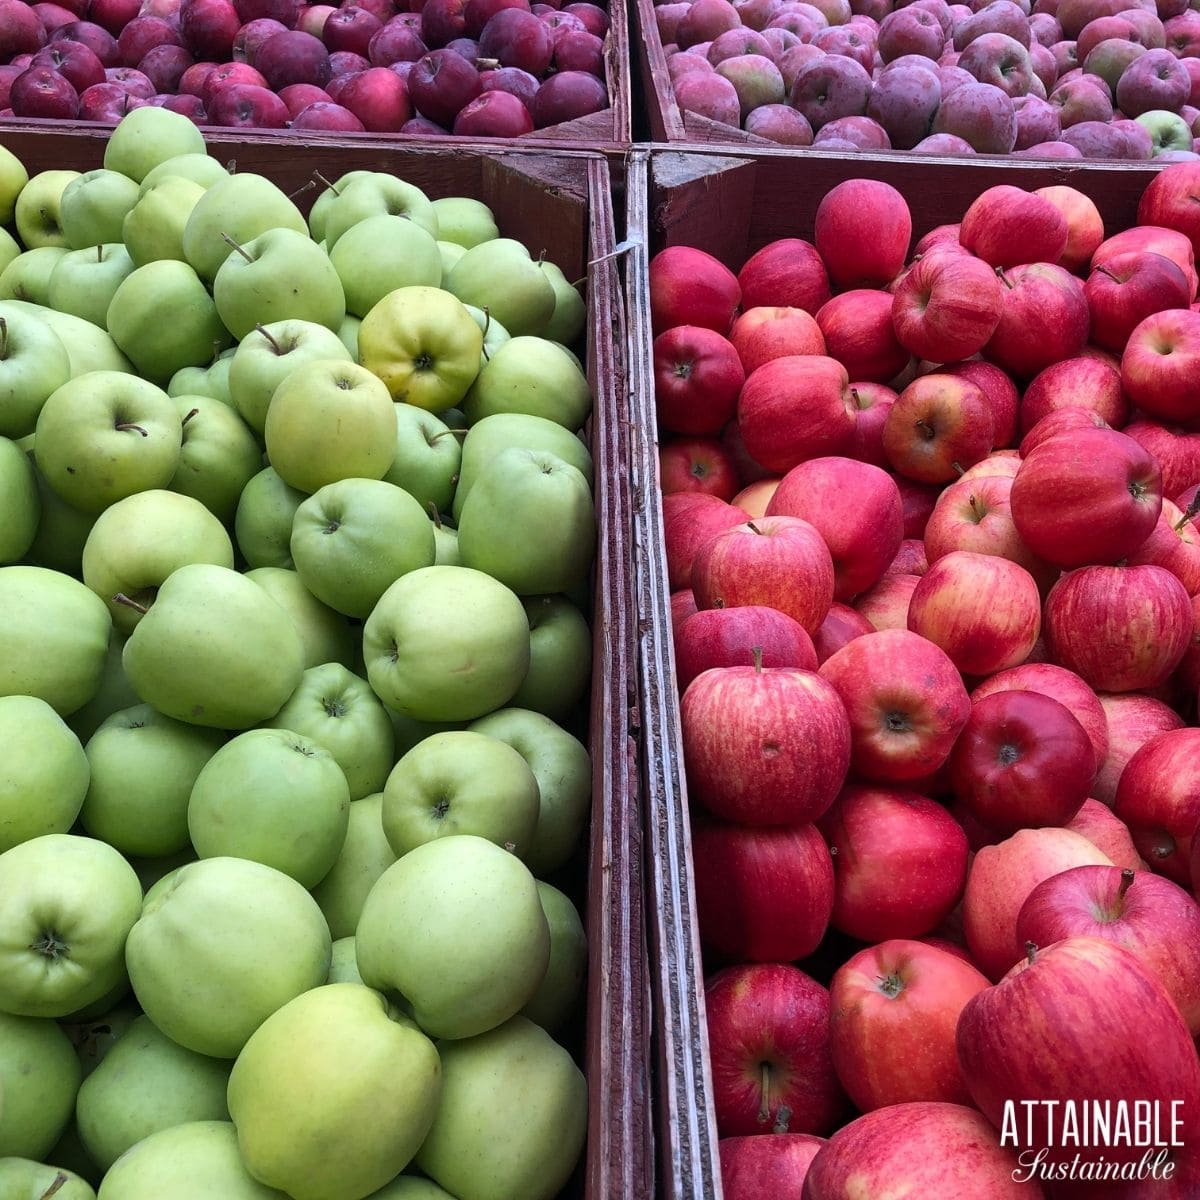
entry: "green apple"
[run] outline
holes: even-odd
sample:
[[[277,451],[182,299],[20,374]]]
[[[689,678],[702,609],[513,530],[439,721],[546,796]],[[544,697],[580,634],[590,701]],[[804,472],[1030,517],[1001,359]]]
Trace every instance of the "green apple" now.
[[[442,1095],[435,1121],[418,1154],[417,1165],[460,1200],[500,1200],[518,1196],[525,1200],[553,1200],[569,1180],[583,1149],[587,1130],[588,1100],[586,1080],[567,1051],[539,1026],[520,1016],[476,1038],[438,1045],[443,1067]]]
[[[360,169],[345,173],[332,183],[318,173],[316,177],[318,181],[327,184],[315,200],[309,214],[309,226],[313,240],[322,242],[325,238],[325,221],[330,206],[348,185],[358,179],[372,179],[376,173],[370,170]]]
[[[0,300],[19,300],[40,305],[48,304],[49,280],[55,265],[68,252],[66,246],[42,246],[27,250],[10,260],[0,275]]]
[[[361,318],[384,296],[398,288],[410,286],[439,287],[442,279],[442,263],[436,240],[427,230],[405,217],[384,214],[366,218],[346,230],[331,249],[328,258],[345,288],[346,311]]]
[[[336,663],[348,667],[354,663],[358,653],[356,631],[344,617],[320,602],[305,588],[296,570],[279,567],[260,567],[246,571],[246,577],[257,583],[287,612],[302,642],[305,671],[326,664]]]
[[[414,1175],[401,1175],[370,1196],[366,1200],[456,1200],[451,1195],[435,1183],[423,1177]]]
[[[442,521],[439,517],[433,521],[435,542],[435,565],[447,565],[454,566],[461,565],[461,559],[458,549],[457,531]]]
[[[21,438],[33,431],[39,414],[47,398],[71,377],[70,362],[65,347],[57,335],[34,315],[0,305],[0,433],[6,437]]]
[[[7,230],[0,226],[0,274],[15,259],[19,256],[22,251],[21,246]]]
[[[226,729],[246,729],[276,714],[298,684],[303,670],[303,646],[289,616],[260,586],[227,567],[195,563],[179,567],[161,584],[154,604],[125,644],[124,669],[139,696],[165,714],[193,724]]]
[[[284,1194],[260,1183],[248,1173],[239,1155],[236,1132],[232,1123],[223,1121],[187,1122],[156,1132],[130,1148],[105,1175],[98,1192],[98,1200],[215,1200],[287,1200]]]
[[[581,471],[551,453],[512,447],[501,452],[482,469],[463,506],[457,529],[461,564],[485,572],[523,596],[568,591],[585,580],[595,555],[596,524],[590,488]]]
[[[141,266],[153,261],[168,260],[186,261],[183,249],[183,236],[190,214],[205,192],[205,188],[192,180],[176,176],[168,176],[159,179],[153,186],[142,190],[140,197],[123,222],[121,238],[135,264]]]
[[[181,367],[169,380],[166,387],[167,394],[173,398],[183,395],[196,395],[214,399],[218,399],[209,383],[208,367],[200,366]]]
[[[592,398],[588,381],[570,354],[561,346],[544,338],[515,335],[500,346],[484,366],[464,400],[464,411],[472,425],[489,416],[500,413],[522,413],[539,416],[554,421],[572,431],[581,429],[591,410]]]
[[[261,451],[252,432],[234,409],[221,401],[207,396],[181,395],[172,398],[181,417],[182,441],[179,463],[168,486],[170,491],[195,499],[225,525],[232,525],[242,492],[261,467]]]
[[[19,238],[28,249],[47,247],[70,248],[61,221],[61,208],[63,192],[69,184],[80,176],[80,172],[73,170],[44,170],[32,177],[17,197],[14,215],[14,221]]]
[[[326,253],[304,233],[286,228],[271,229],[241,244],[236,244],[216,273],[213,283],[213,297],[219,317],[235,338],[242,339],[259,325],[285,320],[305,320],[335,331],[345,316],[347,304],[341,277]]]
[[[326,983],[348,983],[363,984],[358,972],[355,948],[355,939],[351,935],[334,940],[332,947],[330,971]]]
[[[115,632],[111,637],[104,659],[99,686],[90,701],[69,716],[66,722],[84,745],[104,720],[118,711],[138,704],[139,700],[125,676],[122,658],[125,639]]]
[[[556,296],[551,281],[541,270],[522,243],[509,238],[496,238],[478,244],[467,250],[445,279],[444,286],[465,304],[471,304],[491,312],[514,337],[542,333],[554,315]]]
[[[152,489],[126,497],[107,508],[96,521],[85,544],[82,563],[84,582],[107,604],[115,628],[128,636],[154,601],[158,587],[177,568],[189,563],[210,563],[230,568],[234,565],[233,548],[228,533],[219,520],[199,501],[171,491]]]
[[[415,186],[384,172],[372,172],[357,178],[339,182],[336,195],[323,211],[321,236],[331,253],[341,236],[351,227],[373,216],[388,215],[404,217],[423,229],[436,239],[439,235],[436,213],[426,194]]]
[[[223,1120],[227,1117],[226,1092],[231,1068],[229,1062],[200,1055],[175,1044],[158,1030],[144,1014],[119,1038],[94,1072],[81,1084],[76,1103],[77,1124],[81,1138],[92,1159],[106,1172],[127,1149],[156,1132],[192,1121]]]
[[[467,249],[500,236],[492,210],[483,202],[467,197],[458,196],[433,200],[433,208],[438,220],[439,238]]]
[[[0,300],[0,315],[8,315],[13,312],[23,312],[33,315],[50,328],[59,338],[68,356],[71,377],[98,370],[108,370],[128,373],[133,370],[131,363],[117,347],[106,330],[76,316],[22,300]],[[53,251],[59,258],[66,252]]]
[[[561,425],[544,417],[513,413],[500,413],[484,418],[470,428],[463,442],[460,471],[452,509],[455,519],[461,517],[463,506],[472,487],[490,462],[505,450],[516,447],[528,450],[547,452],[572,465],[583,474],[590,488],[593,477],[593,465],[591,456],[582,440]]]
[[[40,1159],[53,1147],[72,1115],[83,1072],[67,1034],[52,1020],[19,1016],[0,1011],[0,1092],[3,1096],[3,1109],[0,1115],[0,1156]]]
[[[445,410],[461,401],[479,373],[483,340],[482,332],[465,307],[453,296],[439,288],[411,287],[396,289],[378,302],[363,319],[358,338],[360,362],[385,382],[392,398],[434,412]]]
[[[124,972],[123,942],[139,915],[143,893],[136,875],[118,851],[102,842],[68,834],[48,834],[23,842],[0,855],[0,944],[5,952],[0,977],[0,1011],[34,1017],[63,1017],[98,999],[120,982]]]
[[[183,234],[183,250],[187,260],[203,280],[211,283],[230,252],[229,238],[242,245],[271,229],[286,228],[307,235],[307,226],[297,207],[280,188],[261,175],[248,173],[231,175],[210,185],[191,210]]]
[[[576,849],[590,810],[592,778],[590,755],[581,742],[542,714],[508,707],[472,723],[471,729],[505,741],[524,756],[539,783],[540,809],[533,849],[526,860],[538,877],[551,874],[566,864]]]
[[[89,321],[101,328],[107,329],[107,314],[112,299],[120,285],[134,271],[134,264],[123,244],[111,243],[68,252],[58,262],[52,271],[48,287],[48,299],[51,307]]]
[[[219,749],[202,768],[192,789],[186,817],[191,841],[201,859],[231,856],[262,863],[291,876],[308,889],[316,885],[329,871],[340,852],[346,836],[350,796],[344,772],[326,748],[318,742],[288,729],[264,728],[241,733]]]
[[[322,487],[300,505],[295,514],[290,544],[294,565],[306,587],[323,603],[348,616],[366,618],[393,581],[413,570],[434,565],[434,535],[429,519],[417,500],[401,488],[381,480],[349,477]]]
[[[350,356],[352,361],[359,361],[359,349],[358,342],[361,319],[348,313],[337,331],[339,339]]]
[[[371,687],[387,706],[419,721],[463,721],[489,713],[508,701],[519,686],[529,666],[529,629],[521,603],[511,590],[481,572],[458,566],[430,566],[403,575],[384,594],[364,625],[364,658]]]
[[[501,344],[509,340],[511,336],[501,323],[493,317],[491,313],[472,305],[465,305],[468,311],[479,326],[483,334],[483,341],[481,366],[487,362]],[[464,428],[466,423],[464,419]]]
[[[392,1019],[386,999],[359,983],[323,985],[296,998],[269,1017],[251,1037],[233,1067],[228,1090],[229,1112],[237,1129],[240,1154],[253,1176],[299,1200],[341,1200],[364,1196],[391,1180],[411,1161],[432,1122],[439,1100],[441,1071],[437,1049],[421,1032]]]
[[[169,396],[153,383],[118,372],[93,372],[70,379],[46,399],[36,423],[35,454],[38,468],[63,500],[82,511],[97,513],[121,499],[146,489],[167,487],[177,468],[182,440],[181,418]]]
[[[386,710],[393,727],[397,760],[426,738],[437,733],[465,728],[466,722],[421,722],[401,714],[385,705]]]
[[[77,577],[81,574],[82,550],[95,519],[95,514],[82,513],[66,504],[49,485],[34,462],[32,434],[18,443],[27,447],[27,457],[33,465],[40,509],[38,527],[24,561]]]
[[[180,867],[198,861],[196,854],[190,846],[173,855],[151,858],[129,858],[130,863],[138,874],[145,890],[147,899],[160,890],[159,885],[168,886],[164,881],[174,874]]]
[[[281,710],[268,723],[269,728],[288,730],[302,737],[314,740],[331,755],[345,776],[351,801],[381,791],[394,760],[394,739],[391,723],[386,711],[365,680],[354,674],[341,662],[330,661],[306,670],[298,687]]]
[[[524,603],[530,626],[531,656],[529,671],[513,699],[513,706],[533,710],[557,720],[569,715],[584,698],[592,666],[592,637],[587,621],[577,607],[566,596],[546,595],[526,598]]]
[[[179,155],[206,153],[203,135],[190,119],[166,109],[147,107],[129,112],[115,127],[108,139],[104,155],[104,168],[119,172],[140,183],[149,171],[159,164]]]
[[[289,374],[276,388],[267,411],[264,436],[268,458],[280,477],[292,487],[310,494],[337,480],[353,478],[380,480],[390,466],[395,454],[396,422],[394,407],[385,385],[366,368],[350,362],[326,359],[311,362]]]
[[[555,292],[555,305],[553,315],[541,333],[542,337],[568,346],[576,343],[582,336],[586,322],[586,305],[578,289],[569,282],[558,265],[543,259],[537,266],[549,280]]]
[[[552,885],[539,881],[537,885],[540,900],[550,928],[551,949],[549,966],[538,990],[522,1011],[522,1015],[554,1035],[559,1031],[580,1002],[587,965],[588,950],[586,933],[577,909],[569,897]]]
[[[229,388],[229,376],[233,356],[236,352],[236,346],[228,346],[219,352],[215,359],[207,368],[207,390],[211,392],[215,398],[232,408],[233,404],[232,398]]]
[[[395,407],[397,422],[396,455],[384,479],[404,489],[414,497],[424,511],[450,512],[461,463],[463,438],[449,428],[434,414],[411,404],[397,403]]]
[[[441,274],[443,278],[450,272],[458,261],[465,253],[465,248],[455,243],[440,240],[435,243],[438,249],[441,269]]]
[[[58,1141],[47,1155],[45,1161],[56,1164],[60,1169],[84,1179],[91,1188],[98,1188],[101,1176],[99,1169],[91,1160],[80,1140],[75,1122],[72,1118]],[[40,1196],[34,1200],[43,1200]]]
[[[383,793],[377,792],[353,801],[350,806],[348,828],[341,852],[330,871],[313,890],[314,897],[324,913],[334,938],[345,940],[353,935],[367,895],[375,882],[397,858],[384,834],[381,818]],[[335,940],[335,958],[338,944]]]
[[[402,756],[388,776],[383,794],[382,823],[385,836],[397,858],[434,839],[459,834],[472,834],[489,840],[523,858],[532,843],[539,812],[539,784],[522,756],[505,742],[467,731],[451,731],[430,736]]]
[[[144,703],[109,715],[87,742],[86,757],[91,777],[79,817],[85,831],[110,844],[127,856],[162,857],[176,854],[188,847],[188,802],[197,776],[225,741],[222,733],[170,719]]]
[[[433,1037],[468,1038],[497,1026],[519,1011],[537,991],[549,961],[549,928],[537,894],[536,880],[519,858],[485,838],[464,834],[436,838],[412,849],[384,872],[368,894],[355,935],[358,967],[367,986],[400,993],[410,1005],[416,1022]]]
[[[352,361],[351,356],[335,332],[309,321],[287,320],[264,325],[247,334],[237,347],[230,366],[229,383],[233,404],[250,427],[261,434],[264,428],[268,406],[276,388],[292,372],[309,363],[330,360]]]
[[[24,694],[41,698],[64,717],[87,704],[99,687],[112,626],[106,606],[82,583],[56,571],[33,565],[0,566],[0,608],[6,615],[0,626],[0,696]]]
[[[72,179],[63,191],[60,206],[60,221],[67,245],[76,250],[121,241],[124,220],[139,198],[139,186],[125,175],[107,169],[95,169]]]
[[[0,1159],[0,1194],[13,1200],[44,1200],[51,1195],[58,1200],[95,1200],[96,1193],[88,1182],[72,1171],[27,1159],[11,1157]]]
[[[0,566],[17,562],[25,555],[34,541],[40,517],[40,505],[34,468],[28,455],[10,438],[0,437],[0,510],[4,515],[4,521],[0,525]]]
[[[306,498],[305,493],[289,486],[272,467],[266,467],[247,482],[239,500],[235,517],[235,534],[239,551],[251,567],[272,567],[291,568],[293,564],[290,547],[290,539],[295,512]]]
[[[164,385],[180,367],[209,363],[217,351],[229,343],[229,336],[203,282],[189,265],[170,259],[141,265],[121,282],[111,300],[105,324],[115,343],[144,376]],[[163,320],[164,311],[170,311],[170,320]]]
[[[16,155],[4,146],[0,146],[0,225],[10,224],[13,218],[17,199],[21,191],[29,180],[27,169]]]
[[[141,916],[129,934],[126,950],[128,970],[139,1004],[158,1028],[179,1045],[218,1058],[235,1058],[252,1032],[273,1012],[294,997],[322,983],[328,974],[331,944],[328,927],[314,899],[295,879],[262,864],[238,858],[213,858],[187,864],[165,879],[159,892],[147,898]]]
[[[158,163],[143,176],[139,186],[139,193],[143,195],[165,177],[181,177],[201,185],[204,189],[229,176],[229,171],[219,161],[205,153],[200,152],[175,155]]]

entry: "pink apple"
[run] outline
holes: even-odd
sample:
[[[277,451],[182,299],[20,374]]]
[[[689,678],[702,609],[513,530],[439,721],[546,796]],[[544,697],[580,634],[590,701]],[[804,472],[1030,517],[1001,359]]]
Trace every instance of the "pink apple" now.
[[[998,448],[1011,447],[1016,442],[1017,420],[1020,397],[1016,385],[1008,374],[993,364],[978,359],[940,367],[940,372],[965,378],[980,388],[987,399],[992,412],[994,429],[993,446]]]
[[[764,477],[749,484],[736,494],[730,502],[741,508],[752,518],[764,516],[771,497],[780,481],[777,477]]]
[[[1183,728],[1184,722],[1178,714],[1161,701],[1149,696],[1131,693],[1100,695],[1099,700],[1105,712],[1109,734],[1109,750],[1093,788],[1093,794],[1110,807],[1115,801],[1118,783],[1128,761],[1137,750],[1160,733]]]
[[[1089,264],[1093,255],[1104,239],[1104,223],[1094,201],[1080,190],[1067,186],[1058,185],[1036,189],[1035,194],[1048,200],[1062,212],[1068,223],[1068,238],[1067,245],[1057,263],[1071,271],[1077,271]]]
[[[911,215],[904,197],[890,184],[866,179],[851,179],[838,184],[824,195],[818,206],[815,218],[815,244],[829,272],[830,279],[841,288],[883,286],[902,269],[908,252],[912,229]],[[870,238],[862,237],[862,221],[869,215],[873,232]]]
[[[933,484],[950,482],[961,472],[986,456],[992,450],[994,430],[991,410],[981,389],[966,379],[950,375],[934,373],[917,378],[904,389],[889,411],[883,433],[884,449],[890,463],[897,472],[914,481]]]
[[[742,296],[737,277],[717,259],[704,251],[685,246],[672,246],[657,253],[649,264],[650,296],[653,329],[656,334],[677,325],[701,326],[723,335],[728,333]]]
[[[1043,443],[1064,435],[1072,435],[1076,432],[1111,428],[1105,420],[1093,409],[1080,406],[1069,406],[1053,409],[1034,424],[1019,445],[1019,456],[1022,460]]]
[[[1086,353],[1054,363],[1039,372],[1029,384],[1020,403],[1021,432],[1027,433],[1041,420],[1055,410],[1065,407],[1081,407],[1093,410],[1109,427],[1118,428],[1125,424],[1129,413],[1129,403],[1122,389],[1119,367],[1104,359]]]
[[[823,663],[846,644],[853,639],[875,631],[874,627],[867,618],[859,614],[856,610],[835,601],[821,626],[813,636],[813,642],[819,663]]]
[[[1067,221],[1058,208],[1045,198],[1011,185],[997,185],[985,190],[971,203],[963,217],[960,228],[960,240],[963,246],[991,266],[1006,268],[1032,262],[1057,263],[1066,248],[1068,233]]]
[[[1162,510],[1155,528],[1149,537],[1128,560],[1130,565],[1152,564],[1166,568],[1182,582],[1190,597],[1200,593],[1200,532],[1193,520],[1188,519],[1173,502],[1164,499]]]
[[[1200,177],[1200,164],[1179,164],[1156,176],[1143,192],[1138,208],[1138,224],[1166,227],[1184,234],[1191,241],[1194,251],[1200,244],[1200,217],[1193,211],[1196,203],[1194,198]]]
[[[895,574],[920,576],[928,572],[929,566],[924,543],[919,539],[904,539],[884,574]]]
[[[307,84],[292,84],[280,90],[279,95],[283,99],[294,119],[308,106],[317,103],[329,104],[330,98],[327,92],[315,85]]]
[[[803,309],[783,307],[761,307],[749,309],[735,319],[728,338],[737,351],[744,371],[748,374],[764,363],[776,358],[792,355],[822,355],[826,353],[825,341],[815,319]]]
[[[809,242],[796,238],[777,239],[761,248],[747,259],[737,276],[744,311],[763,306],[798,307],[814,315],[830,296],[830,283],[825,264],[814,246]]]
[[[908,612],[912,596],[920,580],[921,575],[896,572],[888,572],[872,587],[855,598],[854,609],[875,630],[906,630],[908,626]]]
[[[751,666],[755,663],[754,651],[760,651],[764,668],[791,667],[816,671],[818,664],[812,639],[794,619],[775,609],[761,606],[738,607],[698,610],[681,624],[675,635],[676,673],[681,692],[702,672],[715,667]]]
[[[697,550],[707,541],[723,530],[746,521],[749,515],[744,511],[715,497],[698,494],[681,493],[664,497],[663,506],[664,541],[671,589],[690,588],[692,566]]]
[[[656,410],[661,427],[672,432],[695,434],[718,433],[733,415],[745,376],[736,346],[714,330],[702,326],[678,325],[666,329],[655,338],[653,348]]]
[[[1186,509],[1191,497],[1183,498],[1181,494],[1200,482],[1200,434],[1149,420],[1136,420],[1125,426],[1122,431],[1139,442],[1158,459],[1162,471],[1164,495],[1174,498],[1179,509]]]
[[[1169,258],[1179,266],[1189,281],[1191,296],[1195,296],[1198,282],[1194,252],[1191,240],[1186,234],[1172,228],[1146,223],[1123,230],[1106,239],[1095,249],[1090,266],[1094,268],[1125,252],[1157,253]]]
[[[689,589],[671,592],[670,603],[670,613],[673,638],[677,636],[679,628],[686,619],[698,611],[695,603],[694,596]]]
[[[1076,814],[1064,827],[1083,836],[1110,858],[1117,867],[1138,871],[1148,871],[1148,866],[1137,850],[1128,827],[1114,815],[1109,807],[1094,798],[1088,798]]]
[[[993,449],[988,456],[964,471],[957,482],[997,477],[1013,479],[1019,469],[1021,460],[1019,452],[1011,448]]]
[[[899,394],[890,387],[879,383],[865,381],[851,382],[850,389],[855,406],[855,426],[848,452],[850,457],[877,466],[886,468],[888,464],[883,448],[882,435],[888,412]]]
[[[1144,318],[1167,309],[1186,308],[1193,296],[1190,284],[1180,267],[1173,261],[1160,254],[1130,252],[1114,256],[1094,268],[1085,286],[1091,317],[1091,338],[1096,344],[1115,353],[1123,352],[1133,331]]]

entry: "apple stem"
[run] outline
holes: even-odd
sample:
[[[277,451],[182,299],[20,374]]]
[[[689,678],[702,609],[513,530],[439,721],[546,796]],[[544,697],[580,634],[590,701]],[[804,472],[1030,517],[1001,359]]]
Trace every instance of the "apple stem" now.
[[[1035,963],[1038,950],[1036,943],[1028,940],[1025,944],[1025,948],[1027,960],[1030,965]]]
[[[121,604],[132,609],[142,615],[144,615],[148,612],[148,608],[123,593],[118,593],[112,597],[112,603]]]
[[[996,275],[1005,286],[1011,290],[1012,290],[1014,286],[1005,275],[1003,268],[997,267],[995,270]]]
[[[760,1065],[761,1077],[761,1092],[760,1109],[758,1115],[759,1124],[765,1124],[770,1118],[770,1074],[771,1068],[769,1063],[764,1062]]]
[[[226,171],[231,175],[237,172],[237,159],[230,159],[225,165]]]
[[[789,1132],[790,1119],[792,1115],[791,1109],[785,1105],[780,1105],[776,1114],[776,1120],[772,1129],[772,1133],[777,1134],[785,1134]]]
[[[103,245],[98,244],[96,248],[96,259],[97,263],[103,262]]]
[[[746,523],[749,530],[758,535],[762,536],[762,530],[751,520]]]
[[[464,437],[469,433],[469,429],[449,428],[428,439],[431,445],[439,440],[448,436],[455,437]]]
[[[181,426],[184,427],[195,417],[199,414],[199,408],[192,408],[182,419]]]
[[[976,494],[971,494],[969,501],[969,506],[977,523],[983,519],[986,513],[981,511]]]
[[[442,521],[436,505],[433,501],[428,501],[427,506],[433,523],[436,529],[442,529]]]
[[[318,170],[315,170],[312,177],[318,182],[322,184],[336,195],[341,195],[335,184],[331,181]]]
[[[965,474],[965,470],[961,464],[956,460],[951,463],[951,466],[960,477]]]
[[[861,409],[861,402],[859,393],[857,389],[853,387],[850,388],[850,393],[855,403],[856,408]]]
[[[134,423],[120,423],[115,426],[115,430],[123,432],[128,431],[135,431],[145,438],[149,436],[147,430],[143,427]]]
[[[1120,282],[1112,272],[1104,266],[1100,265],[1095,268],[1098,273],[1102,274],[1114,282]]]
[[[305,183],[293,192],[288,194],[288,198],[293,200],[311,190],[317,186],[316,181],[311,179]]]
[[[764,651],[762,646],[756,646],[752,648],[752,654],[756,673],[762,674],[763,669],[763,657]]]
[[[1183,513],[1178,521],[1173,527],[1175,532],[1179,532],[1200,513],[1200,490],[1192,499],[1187,508]]]
[[[255,260],[245,249],[226,233],[222,232],[220,237],[236,251],[248,262],[253,263]]]
[[[8,340],[8,326],[7,321],[4,317],[0,316],[0,359],[7,358]]]
[[[1135,871],[1131,868],[1124,868],[1121,873],[1121,881],[1118,894],[1118,898],[1123,899],[1135,880]]]
[[[270,345],[275,353],[278,355],[283,355],[283,350],[278,340],[261,324],[256,324],[255,329]]]
[[[67,1175],[59,1170],[55,1177],[39,1200],[48,1200],[55,1195],[65,1186],[68,1181]]]

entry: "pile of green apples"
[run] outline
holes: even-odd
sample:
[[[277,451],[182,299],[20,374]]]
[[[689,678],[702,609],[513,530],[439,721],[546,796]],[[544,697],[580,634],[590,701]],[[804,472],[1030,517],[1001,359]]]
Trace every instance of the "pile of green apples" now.
[[[577,1020],[588,948],[574,893],[593,786],[583,728],[593,644],[583,612],[596,535],[585,425],[593,398],[577,357],[586,309],[560,270],[499,233],[491,210],[473,198],[434,199],[390,174],[358,171],[322,185],[308,217],[269,179],[222,167],[188,119],[152,106],[133,111],[112,133],[100,171],[27,171],[0,147],[0,1197],[66,1200],[547,1200],[561,1192],[581,1156],[587,1123],[586,1081],[561,1039]]]

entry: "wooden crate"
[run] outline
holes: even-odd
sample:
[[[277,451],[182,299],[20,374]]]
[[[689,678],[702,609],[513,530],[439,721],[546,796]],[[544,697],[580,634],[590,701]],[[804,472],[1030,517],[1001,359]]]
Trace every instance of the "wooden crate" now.
[[[523,149],[497,154],[479,146],[362,145],[322,138],[302,143],[215,133],[207,138],[212,156],[267,176],[291,194],[302,188],[317,170],[328,178],[355,169],[387,170],[424,189],[431,198],[465,194],[490,204],[503,235],[517,238],[559,265],[570,280],[587,280],[587,368],[596,401],[588,432],[595,468],[594,496],[599,534],[593,577],[593,671],[588,739],[593,763],[593,805],[585,873],[568,885],[582,907],[589,945],[587,1011],[577,1050],[588,1079],[590,1106],[586,1158],[564,1196],[596,1200],[648,1197],[652,1192],[651,1103],[649,1069],[650,1003],[643,905],[640,791],[637,764],[636,690],[628,431],[624,420],[626,327],[617,259],[609,167],[602,155]],[[50,168],[89,169],[100,166],[108,131],[98,126],[59,130],[2,128],[0,142],[20,157],[31,173]],[[314,188],[296,197],[305,210],[317,193]]]
[[[630,335],[629,356],[630,419],[644,760],[650,971],[654,985],[660,1194],[673,1200],[722,1200],[703,990],[703,967],[697,926],[686,779],[684,775],[660,489],[647,264],[655,252],[669,245],[694,245],[717,256],[736,271],[752,252],[780,236],[812,239],[816,206],[829,189],[846,179],[866,177],[890,182],[903,193],[913,214],[913,241],[938,224],[957,221],[981,190],[1001,182],[1032,188],[1065,183],[1087,193],[1099,207],[1109,234],[1135,223],[1138,198],[1156,171],[1153,167],[1102,163],[1054,165],[1013,159],[965,160],[955,164],[907,156],[824,155],[772,153],[725,157],[672,147],[635,151],[628,160],[625,189],[627,238],[636,245],[626,262],[626,306]]]

